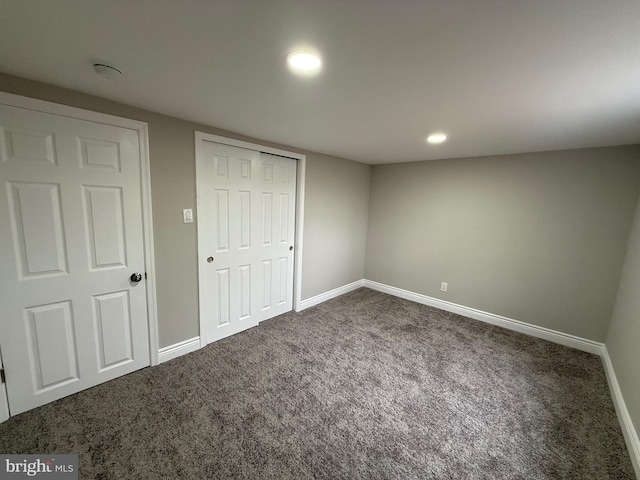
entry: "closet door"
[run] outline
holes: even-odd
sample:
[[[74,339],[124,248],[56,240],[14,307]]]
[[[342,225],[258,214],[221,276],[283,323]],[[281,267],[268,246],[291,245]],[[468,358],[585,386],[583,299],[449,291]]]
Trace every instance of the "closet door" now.
[[[200,139],[197,148],[197,171],[200,286],[201,310],[207,330],[206,337],[208,342],[216,341],[256,325],[261,321],[292,310],[295,207],[296,160],[262,154],[257,151],[235,147]]]
[[[261,230],[260,246],[261,302],[261,320],[265,320],[292,310],[293,300],[293,258],[295,226],[296,170],[297,162],[293,159],[262,153],[260,157],[261,187],[261,214],[259,219]]]

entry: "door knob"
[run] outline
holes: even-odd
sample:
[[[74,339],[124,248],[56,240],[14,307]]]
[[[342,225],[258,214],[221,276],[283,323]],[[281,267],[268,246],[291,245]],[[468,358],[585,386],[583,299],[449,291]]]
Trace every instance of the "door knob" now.
[[[142,275],[139,273],[134,273],[130,276],[130,280],[135,283],[137,283],[141,281],[142,279]]]
[[[289,251],[293,251],[294,247],[292,246],[290,246],[289,249]]]

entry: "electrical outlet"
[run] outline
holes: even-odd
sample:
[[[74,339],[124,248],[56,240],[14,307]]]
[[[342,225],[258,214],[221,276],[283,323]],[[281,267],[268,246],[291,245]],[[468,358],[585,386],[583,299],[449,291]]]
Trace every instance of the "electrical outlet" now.
[[[443,292],[447,292],[448,285],[449,284],[445,282],[441,282],[441,286],[440,290]]]

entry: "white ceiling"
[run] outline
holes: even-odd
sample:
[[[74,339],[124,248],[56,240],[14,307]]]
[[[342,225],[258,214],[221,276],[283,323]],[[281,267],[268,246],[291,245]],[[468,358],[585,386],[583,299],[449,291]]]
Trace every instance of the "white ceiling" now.
[[[0,0],[0,71],[58,85],[262,139],[372,164],[640,143],[640,0],[140,0]],[[324,56],[324,70],[314,78],[291,76],[284,61],[291,48],[309,44]],[[96,76],[91,66],[96,61],[111,63],[125,72],[117,83]],[[448,133],[449,141],[436,146],[425,143],[426,134],[439,130]]]

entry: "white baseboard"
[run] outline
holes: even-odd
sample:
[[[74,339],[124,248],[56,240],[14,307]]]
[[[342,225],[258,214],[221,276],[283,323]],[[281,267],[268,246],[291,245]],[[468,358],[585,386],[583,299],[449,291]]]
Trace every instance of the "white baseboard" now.
[[[629,414],[616,376],[614,368],[606,346],[605,345],[602,357],[609,386],[618,418],[626,443],[637,478],[640,478],[640,439]]]
[[[296,311],[299,312],[301,311],[319,304],[362,287],[365,281],[363,280],[359,280],[332,290],[301,301],[297,307]]]
[[[159,364],[167,361],[197,350],[201,348],[200,337],[195,337],[178,343],[165,347],[159,349]]]
[[[512,330],[590,353],[602,356],[604,344],[587,339],[527,323],[442,300],[369,280],[364,280],[364,287],[390,294],[402,298],[430,306]]]

